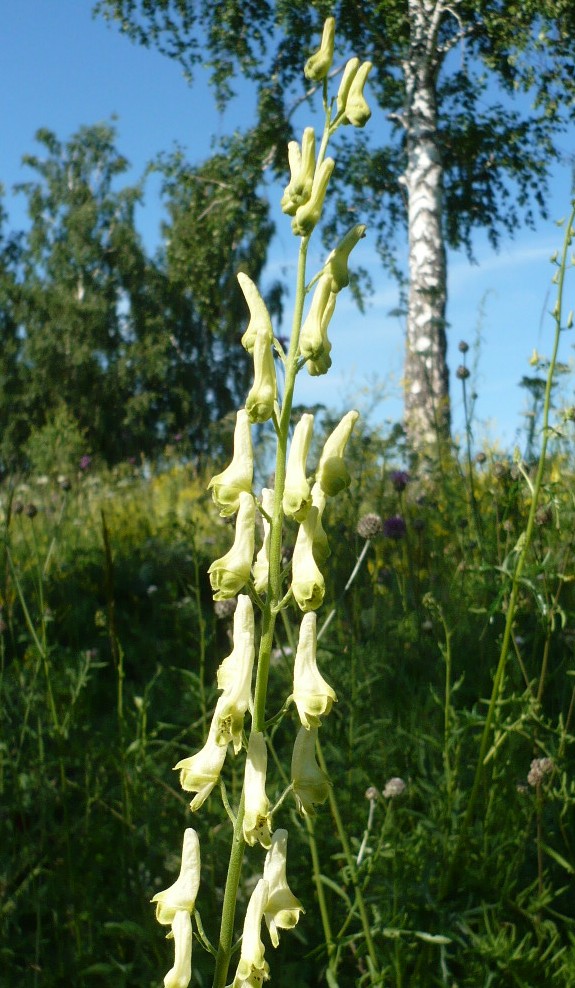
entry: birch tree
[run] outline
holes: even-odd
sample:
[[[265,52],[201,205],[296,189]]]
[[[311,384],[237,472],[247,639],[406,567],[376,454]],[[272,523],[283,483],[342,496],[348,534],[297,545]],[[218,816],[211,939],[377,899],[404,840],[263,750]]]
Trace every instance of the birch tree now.
[[[341,48],[375,64],[368,83],[372,100],[379,105],[380,137],[337,150],[349,186],[350,164],[361,215],[368,214],[384,265],[406,279],[405,427],[414,448],[426,448],[451,434],[447,357],[447,249],[464,247],[472,258],[474,230],[484,229],[495,248],[502,234],[512,234],[521,221],[532,225],[545,206],[549,169],[561,154],[561,133],[573,118],[575,103],[575,4],[570,0],[332,0],[221,0],[216,6],[206,0],[166,0],[152,5],[146,0],[100,0],[96,7],[139,43],[155,46],[180,62],[191,79],[197,63],[209,63],[219,101],[231,97],[234,72],[251,78],[259,90],[259,127],[269,143],[271,164],[286,169],[281,153],[294,104],[302,95],[303,80],[292,77],[296,51],[313,50],[324,17],[334,14]],[[334,225],[341,223],[335,203]]]

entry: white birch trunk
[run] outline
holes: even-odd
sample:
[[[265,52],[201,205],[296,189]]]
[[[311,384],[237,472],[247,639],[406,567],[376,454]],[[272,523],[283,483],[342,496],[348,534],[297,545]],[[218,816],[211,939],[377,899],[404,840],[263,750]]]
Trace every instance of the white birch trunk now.
[[[411,445],[420,451],[450,436],[449,380],[446,359],[446,311],[447,293],[445,248],[442,225],[443,171],[438,141],[436,95],[436,52],[437,30],[442,11],[442,1],[409,0],[411,31],[409,56],[404,65],[407,99],[405,115],[407,166],[404,178],[408,197],[409,287],[406,352],[404,380],[406,432]]]

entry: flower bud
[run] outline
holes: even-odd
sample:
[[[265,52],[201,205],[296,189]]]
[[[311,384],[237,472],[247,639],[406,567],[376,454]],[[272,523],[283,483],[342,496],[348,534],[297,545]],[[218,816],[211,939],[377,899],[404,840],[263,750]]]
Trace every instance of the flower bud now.
[[[288,160],[290,168],[290,180],[281,199],[281,207],[283,212],[293,216],[299,207],[309,201],[312,191],[315,168],[315,131],[311,126],[303,131],[301,151],[297,141],[288,142]]]
[[[180,786],[186,791],[197,793],[190,805],[193,813],[201,807],[217,783],[226,757],[227,745],[218,744],[217,739],[219,715],[218,706],[216,706],[207,739],[203,748],[194,755],[181,760],[173,768],[180,771]]]
[[[254,282],[244,272],[238,272],[237,278],[250,312],[250,320],[247,328],[241,340],[242,345],[249,353],[253,353],[254,345],[257,334],[261,332],[271,345],[273,334],[271,320],[267,308]]]
[[[304,912],[302,905],[289,888],[286,875],[286,861],[288,832],[284,829],[279,829],[274,832],[271,841],[271,846],[266,856],[264,865],[263,878],[268,884],[269,889],[267,901],[265,907],[264,916],[273,946],[277,947],[279,943],[278,929],[292,929],[298,922],[300,913]]]
[[[326,441],[319,462],[316,478],[325,494],[333,497],[350,484],[351,478],[343,460],[343,454],[353,428],[359,416],[358,411],[352,410],[345,415]]]
[[[251,423],[262,423],[268,420],[272,415],[277,392],[277,384],[272,351],[269,339],[266,332],[259,330],[256,337],[253,350],[254,368],[254,383],[246,399],[246,410]]]
[[[188,988],[192,974],[191,964],[192,956],[192,943],[193,939],[191,918],[190,913],[184,910],[179,910],[172,921],[171,930],[174,941],[175,954],[174,965],[164,977],[164,988]]]
[[[187,828],[184,833],[180,872],[177,880],[169,888],[154,895],[151,901],[156,903],[156,920],[163,925],[171,925],[178,911],[186,911],[189,915],[193,912],[200,882],[200,851],[198,835],[192,828]]]
[[[363,224],[357,224],[348,231],[338,245],[329,255],[326,262],[326,268],[331,278],[331,292],[336,293],[347,286],[349,282],[348,261],[351,250],[355,247],[359,240],[365,236],[366,226]]]
[[[244,716],[251,702],[251,687],[252,673],[255,654],[255,634],[253,608],[250,598],[240,593],[234,615],[233,632],[233,650],[222,662],[217,671],[218,688],[224,691],[216,707],[218,714],[216,729],[216,743],[226,745],[233,740],[235,755],[241,750]]]
[[[313,486],[311,491],[312,501],[312,505],[317,508],[318,512],[313,538],[313,544],[312,548],[314,557],[318,566],[323,567],[331,553],[327,536],[323,527],[322,520],[324,510],[326,505],[327,497],[317,480]]]
[[[220,516],[225,517],[236,513],[239,507],[239,496],[241,492],[251,493],[253,478],[253,453],[249,418],[245,409],[240,409],[237,413],[234,435],[234,451],[232,461],[225,470],[211,479],[207,488],[212,490],[212,499],[220,510]]]
[[[236,526],[234,543],[228,553],[213,562],[208,569],[211,585],[214,592],[214,601],[233,597],[241,591],[249,579],[254,552],[255,530],[255,501],[251,494],[241,491],[239,497],[239,508],[236,520]]]
[[[317,667],[316,616],[314,612],[304,614],[301,624],[294,666],[293,692],[292,697],[297,707],[302,726],[308,730],[319,727],[321,723],[321,717],[328,714],[337,698],[333,689],[322,677]]]
[[[308,202],[298,208],[292,222],[292,231],[297,236],[309,236],[320,219],[327,187],[336,162],[331,158],[325,158],[315,175],[311,196]]]
[[[367,77],[373,66],[371,62],[367,61],[361,64],[351,83],[345,106],[345,115],[348,122],[357,127],[363,127],[371,117],[371,111],[363,94],[363,90]]]
[[[315,816],[315,804],[321,804],[328,798],[330,782],[317,763],[315,755],[315,748],[317,737],[317,728],[307,729],[300,727],[294,746],[291,767],[291,780],[298,810],[304,816]]]
[[[331,306],[327,313],[328,318],[326,320],[326,311],[331,295],[331,277],[325,273],[320,278],[316,286],[308,314],[302,326],[299,342],[300,353],[306,360],[317,361],[327,350],[328,356],[331,346],[327,337],[327,327],[335,306]]]
[[[243,831],[245,842],[252,846],[258,841],[266,850],[271,846],[270,823],[270,805],[265,790],[267,762],[267,750],[263,733],[252,730],[249,741],[245,770],[245,810],[243,824]]]
[[[340,83],[337,95],[337,114],[339,115],[345,112],[347,100],[352,82],[356,75],[360,65],[360,59],[356,57],[352,57],[346,64]]]
[[[304,75],[311,81],[317,82],[322,80],[327,76],[333,60],[335,28],[335,19],[329,16],[324,23],[321,45],[318,51],[311,56],[307,61],[304,68]]]
[[[311,505],[311,497],[310,488],[306,476],[306,462],[313,431],[314,416],[310,414],[303,414],[300,420],[295,427],[287,462],[285,484],[283,498],[283,509],[286,516],[300,522],[304,520]]]
[[[292,581],[291,588],[295,599],[301,610],[305,612],[316,609],[321,606],[325,593],[325,584],[323,576],[316,563],[313,553],[313,541],[318,515],[318,510],[312,506],[309,510],[306,519],[300,525],[294,548],[292,560]]]
[[[261,940],[261,926],[265,905],[269,895],[268,882],[260,878],[250,898],[245,915],[240,957],[232,988],[254,988],[261,985],[264,980],[269,980],[269,967],[265,959],[265,953],[264,946]]]
[[[255,590],[260,594],[266,591],[268,586],[269,572],[269,546],[271,525],[265,515],[262,515],[262,519],[264,534],[263,543],[256,557],[252,570]],[[272,514],[274,503],[274,491],[263,487],[262,492],[262,509],[270,518]]]

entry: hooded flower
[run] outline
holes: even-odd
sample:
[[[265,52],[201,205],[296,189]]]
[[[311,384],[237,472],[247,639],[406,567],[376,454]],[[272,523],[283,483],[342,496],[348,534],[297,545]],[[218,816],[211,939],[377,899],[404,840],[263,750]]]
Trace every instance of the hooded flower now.
[[[223,691],[216,708],[218,715],[216,730],[217,743],[226,745],[232,740],[236,754],[241,750],[244,716],[251,702],[251,685],[253,665],[255,654],[255,637],[253,607],[250,598],[246,595],[239,595],[233,623],[233,650],[223,661],[217,671],[218,688]]]
[[[267,882],[260,878],[250,898],[247,908],[244,923],[240,959],[233,983],[232,988],[259,988],[264,980],[269,980],[269,967],[265,959],[264,945],[261,940],[261,926],[265,905],[268,898],[269,888]]]
[[[319,280],[316,286],[308,314],[302,326],[299,341],[301,355],[307,360],[316,361],[326,353],[329,355],[331,348],[327,335],[327,327],[332,314],[334,307],[328,305],[332,291],[331,286],[331,278],[329,274],[323,274]]]
[[[313,554],[313,544],[318,515],[318,509],[312,506],[309,511],[305,520],[300,525],[294,548],[292,560],[292,582],[291,587],[295,600],[302,611],[316,610],[322,604],[325,593],[325,582],[323,576],[318,567]]]
[[[341,78],[336,101],[338,115],[344,113],[351,85],[356,75],[360,65],[360,59],[356,57],[352,57],[346,64]]]
[[[178,879],[169,888],[154,895],[151,901],[156,903],[156,920],[163,925],[170,925],[179,911],[185,911],[189,914],[193,913],[200,880],[200,852],[198,834],[191,828],[187,828],[184,834],[180,873]]]
[[[269,573],[269,546],[271,525],[266,516],[271,517],[273,511],[274,491],[267,488],[262,488],[262,506],[264,514],[262,514],[262,520],[264,535],[262,545],[256,557],[252,571],[255,590],[261,594],[267,590]]]
[[[326,262],[326,269],[330,279],[330,289],[332,293],[336,293],[348,286],[349,282],[348,262],[350,253],[359,241],[365,236],[366,226],[362,224],[357,224],[348,231],[334,250],[329,255]]]
[[[238,272],[237,278],[249,309],[250,319],[248,326],[241,340],[242,345],[249,353],[253,353],[255,340],[258,332],[265,336],[271,345],[273,334],[271,320],[267,308],[254,282],[244,272]]]
[[[289,215],[294,215],[299,207],[309,201],[311,194],[315,169],[315,131],[311,126],[303,131],[301,151],[297,141],[288,142],[288,160],[290,168],[290,181],[284,192],[281,201],[281,207],[283,212]]]
[[[364,97],[363,90],[368,76],[373,66],[371,62],[367,61],[362,63],[353,77],[345,103],[345,116],[348,122],[356,127],[363,127],[367,123],[371,116],[371,111]]]
[[[192,939],[192,926],[190,913],[184,910],[178,910],[171,924],[171,933],[174,939],[175,953],[174,965],[165,976],[164,981],[165,988],[188,988],[191,979]]]
[[[309,201],[298,207],[292,222],[292,231],[297,236],[309,236],[312,232],[320,218],[329,180],[336,164],[332,158],[326,158],[315,172],[311,195]]]
[[[327,496],[334,496],[350,484],[351,478],[343,460],[344,451],[354,426],[359,416],[358,411],[352,410],[345,415],[326,441],[320,459],[316,475],[316,479]]]
[[[239,493],[239,508],[237,516],[234,542],[227,554],[213,562],[208,569],[211,585],[214,592],[214,600],[219,600],[234,597],[245,585],[249,579],[254,552],[255,532],[255,501],[251,494],[244,491]]]
[[[239,507],[239,497],[241,492],[251,493],[252,487],[254,466],[250,424],[248,415],[245,409],[240,409],[237,413],[234,435],[234,452],[232,461],[224,471],[211,479],[207,488],[212,490],[213,500],[220,510],[220,515],[224,517],[236,513]]]
[[[300,727],[294,746],[291,767],[291,774],[292,784],[298,810],[303,816],[313,816],[315,812],[315,804],[321,804],[327,799],[329,792],[329,781],[317,763],[315,755],[315,748],[317,737],[317,728],[308,729]]]
[[[318,515],[314,531],[312,549],[315,560],[319,568],[324,565],[331,553],[327,536],[323,527],[322,519],[327,500],[327,496],[322,489],[319,483],[316,481],[311,489],[312,505],[318,509]]]
[[[314,416],[310,414],[303,414],[301,418],[295,427],[287,462],[284,492],[283,497],[283,508],[286,516],[299,522],[303,521],[311,505],[311,492],[306,476],[306,462],[313,431]]]
[[[245,772],[245,810],[243,824],[244,840],[252,847],[257,841],[266,849],[271,846],[270,823],[270,805],[265,790],[267,762],[267,752],[265,740],[262,732],[252,730],[249,741]]]
[[[286,859],[288,832],[284,829],[279,829],[274,832],[271,841],[271,845],[265,860],[263,876],[269,887],[268,897],[265,907],[264,916],[273,946],[277,947],[279,943],[279,936],[278,929],[292,929],[298,922],[300,913],[304,912],[302,905],[289,888],[286,876]]]
[[[225,760],[227,748],[227,744],[218,744],[219,722],[222,699],[221,696],[214,713],[205,745],[199,752],[178,762],[174,768],[180,771],[180,785],[186,791],[197,793],[190,805],[193,812],[198,810],[203,804],[218,781]]]
[[[266,331],[259,329],[256,335],[253,348],[254,370],[254,382],[246,400],[245,406],[250,422],[260,424],[266,421],[272,416],[277,392],[277,384],[271,342]]]
[[[303,615],[294,665],[293,699],[296,704],[302,726],[308,730],[320,726],[322,716],[329,714],[333,704],[337,699],[335,692],[323,678],[318,670],[316,654],[316,613],[310,612]]]
[[[323,80],[327,76],[333,60],[335,28],[335,19],[332,17],[328,17],[324,24],[321,44],[319,50],[312,55],[307,61],[304,68],[304,73],[307,79],[316,82]]]

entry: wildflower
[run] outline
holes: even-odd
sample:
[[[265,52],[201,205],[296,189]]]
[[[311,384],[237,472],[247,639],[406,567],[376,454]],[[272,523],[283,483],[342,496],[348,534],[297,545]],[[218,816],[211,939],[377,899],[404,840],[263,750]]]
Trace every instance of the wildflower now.
[[[169,888],[154,895],[151,901],[156,903],[156,920],[163,925],[171,925],[178,911],[186,911],[189,915],[193,912],[200,882],[200,851],[198,835],[194,829],[188,827],[184,833],[180,873],[178,879]]]
[[[251,701],[251,684],[253,665],[255,654],[255,637],[253,608],[250,598],[246,595],[239,595],[233,623],[233,650],[221,663],[217,672],[218,688],[224,691],[216,707],[218,714],[216,741],[221,745],[233,741],[235,755],[241,750],[244,717]]]
[[[349,284],[348,260],[350,252],[365,235],[366,227],[364,224],[357,224],[346,233],[338,245],[329,255],[326,262],[326,268],[330,278],[331,291],[334,293],[338,292]]]
[[[38,514],[38,510],[37,506],[33,503],[28,503],[23,509],[24,515],[32,519]]]
[[[315,812],[315,804],[321,804],[328,798],[330,782],[317,763],[315,756],[315,746],[317,738],[317,728],[312,727],[309,731],[303,726],[299,729],[294,746],[291,765],[291,774],[292,784],[298,810],[303,816],[313,816]]]
[[[304,912],[302,905],[289,888],[286,876],[286,860],[288,832],[284,829],[279,829],[274,832],[271,841],[271,845],[266,856],[264,867],[263,878],[268,884],[269,890],[264,912],[264,916],[273,946],[277,947],[279,943],[278,929],[292,929],[298,922],[300,913]]]
[[[407,528],[404,520],[401,516],[397,515],[385,519],[383,526],[383,530],[385,537],[395,540],[401,540],[406,534]]]
[[[533,759],[531,762],[530,770],[527,777],[528,784],[535,787],[541,784],[545,777],[553,771],[554,765],[553,760],[548,757]]]
[[[310,414],[303,414],[295,428],[287,462],[283,500],[283,508],[286,516],[300,522],[304,520],[311,505],[311,497],[310,486],[306,477],[306,463],[313,430],[314,417]]]
[[[255,503],[252,495],[242,490],[239,495],[239,508],[236,521],[236,527],[234,543],[228,553],[213,562],[208,569],[215,600],[219,600],[234,597],[245,585],[249,579],[254,552],[255,530]]]
[[[325,273],[319,280],[314,291],[309,311],[302,326],[299,341],[300,354],[307,360],[317,360],[331,350],[331,345],[327,337],[327,329],[329,321],[333,312],[334,306],[331,306],[326,320],[326,310],[331,294],[331,277]]]
[[[255,590],[259,593],[263,593],[267,589],[269,574],[269,546],[271,527],[269,519],[273,511],[274,491],[263,487],[261,496],[263,513],[262,514],[262,521],[264,533],[262,545],[256,557],[252,570]]]
[[[319,568],[324,565],[331,553],[327,536],[323,527],[322,519],[327,499],[319,483],[315,482],[312,488],[311,494],[312,498],[312,506],[317,508],[318,513],[313,535],[312,553]]]
[[[322,677],[317,666],[316,613],[310,612],[303,615],[300,628],[299,637],[294,666],[293,699],[297,707],[301,725],[308,730],[319,727],[321,723],[320,717],[328,714],[337,698],[333,689]]]
[[[288,143],[288,160],[291,174],[290,181],[284,192],[281,201],[282,212],[293,216],[299,207],[309,201],[311,195],[315,170],[315,131],[311,126],[303,131],[301,150],[296,140]]]
[[[357,532],[363,539],[374,539],[383,532],[383,522],[380,516],[375,513],[368,513],[358,520],[357,528]]]
[[[180,760],[173,768],[180,771],[180,786],[186,791],[197,793],[190,805],[192,812],[197,811],[203,804],[218,781],[225,760],[227,749],[227,744],[219,744],[217,738],[219,731],[219,722],[220,710],[217,706],[221,703],[222,697],[216,707],[204,747],[194,755]]]
[[[254,282],[243,272],[238,272],[237,278],[250,312],[250,320],[247,328],[241,340],[242,345],[251,354],[253,353],[255,341],[258,332],[265,336],[271,345],[273,333],[270,317],[266,306]]]
[[[406,788],[405,782],[400,777],[393,777],[387,781],[383,791],[384,798],[395,798],[403,794]]]
[[[320,218],[327,189],[328,183],[335,166],[334,159],[327,157],[322,163],[315,173],[310,199],[296,210],[292,223],[293,235],[305,237],[310,235]]]
[[[323,80],[327,76],[333,60],[335,27],[335,19],[332,17],[328,17],[324,24],[321,44],[319,50],[310,57],[307,61],[304,68],[304,73],[307,79],[316,82]]]
[[[253,348],[254,370],[254,383],[246,399],[246,409],[250,422],[260,424],[268,420],[273,413],[277,391],[277,384],[270,341],[266,331],[260,328],[256,335]]]
[[[250,898],[245,915],[240,958],[233,983],[231,988],[258,988],[264,980],[269,980],[269,967],[265,959],[264,945],[261,940],[261,925],[265,906],[269,893],[268,882],[260,878]]]
[[[410,477],[408,471],[398,470],[396,471],[392,471],[390,478],[393,488],[399,493],[403,492],[409,483]]]
[[[164,977],[164,988],[188,988],[192,974],[191,965],[193,936],[192,931],[191,914],[185,910],[177,910],[171,925],[171,931],[174,941],[175,950],[174,965]]]
[[[458,345],[458,350],[463,354],[467,353],[469,349],[469,345],[466,341],[462,340],[461,340]]]
[[[371,111],[364,96],[363,91],[367,78],[373,66],[371,62],[367,61],[362,63],[354,75],[350,85],[345,104],[345,115],[347,122],[356,127],[363,127],[367,123],[371,116]]]
[[[343,459],[343,454],[353,428],[359,416],[358,411],[352,410],[345,415],[326,441],[320,459],[316,475],[316,479],[325,493],[329,496],[334,496],[350,484],[351,478]]]
[[[345,113],[345,109],[351,85],[360,66],[360,59],[356,57],[352,57],[346,64],[343,72],[338,90],[336,101],[338,115]]]
[[[461,380],[467,379],[470,375],[470,371],[467,367],[463,365],[459,365],[456,371],[456,377]]]
[[[321,606],[325,593],[325,580],[314,559],[313,550],[314,535],[318,517],[318,509],[312,506],[309,510],[307,517],[300,525],[294,548],[292,560],[292,582],[291,589],[298,605],[302,611],[314,610]]]
[[[207,488],[212,490],[212,498],[219,509],[221,517],[230,516],[236,513],[239,507],[239,497],[241,492],[251,493],[252,487],[254,466],[250,423],[246,409],[240,409],[237,413],[234,434],[234,454],[231,462],[225,470],[211,479]]]
[[[84,454],[80,459],[79,464],[79,468],[83,471],[88,470],[90,466],[92,461],[92,457],[88,454]]]
[[[270,805],[265,790],[267,762],[267,750],[263,733],[252,730],[249,741],[245,771],[245,811],[243,823],[243,831],[245,842],[252,846],[258,841],[266,850],[271,846],[270,823]]]

